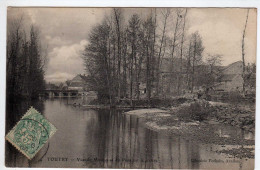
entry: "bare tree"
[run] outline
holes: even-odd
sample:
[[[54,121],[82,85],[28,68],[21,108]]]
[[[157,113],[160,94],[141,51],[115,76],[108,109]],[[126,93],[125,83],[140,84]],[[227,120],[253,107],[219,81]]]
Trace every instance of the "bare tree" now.
[[[157,68],[157,75],[156,94],[159,95],[159,91],[160,79],[160,73],[161,69],[160,67],[161,63],[161,59],[163,55],[163,47],[165,50],[165,37],[167,24],[167,20],[170,15],[171,12],[170,9],[167,8],[165,12],[162,11],[161,13],[164,19],[163,26],[162,35],[160,41],[159,51],[158,55]]]
[[[171,52],[171,66],[170,75],[169,79],[170,78],[169,82],[168,87],[169,92],[171,92],[173,81],[173,77],[177,76],[174,73],[174,58],[175,50],[178,44],[177,43],[178,37],[179,39],[179,34],[181,22],[181,12],[183,12],[179,9],[177,9],[176,14],[176,19],[174,33],[172,42],[171,47],[172,47]]]
[[[137,14],[133,14],[129,21],[128,37],[130,42],[129,41],[131,52],[130,51],[129,64],[129,70],[130,88],[130,98],[131,104],[132,106],[133,94],[133,90],[134,74],[137,72],[133,70],[136,69],[137,63],[137,53],[138,43],[137,45],[139,31],[140,27],[140,19],[138,15]]]
[[[192,64],[192,78],[191,87],[191,91],[192,93],[194,88],[195,74],[195,65],[199,64],[201,61],[202,57],[202,53],[204,49],[202,42],[202,40],[200,34],[197,32],[196,32],[192,34],[191,38],[193,42],[193,47]]]
[[[153,38],[154,33],[152,32],[154,31],[153,24],[153,17],[152,15],[147,18],[147,20],[143,23],[144,35],[144,44],[145,48],[146,64],[146,95],[148,102],[149,103],[150,103],[151,95],[151,82],[152,84],[151,79],[152,81],[151,75],[152,57],[152,51],[154,39]]]
[[[204,77],[203,75],[199,76],[202,77],[200,78],[205,80],[199,80],[203,83],[202,84],[207,88],[205,89],[213,88],[214,87],[216,82],[217,82],[218,78],[221,77],[222,71],[218,66],[220,66],[222,62],[222,55],[217,54],[213,55],[208,54],[208,56],[206,60],[206,64],[208,68],[201,74],[204,74]],[[206,90],[206,94],[208,91]]]
[[[122,25],[121,27],[122,21],[122,13],[121,9],[117,8],[115,8],[113,9],[114,13],[114,17],[116,26],[117,45],[117,71],[118,87],[118,99],[122,98],[121,97],[121,29]]]
[[[242,89],[243,87],[242,91],[243,89],[243,95],[245,95],[245,55],[244,48],[245,42],[244,42],[246,31],[247,23],[248,21],[249,9],[247,9],[247,13],[246,20],[243,32],[242,39],[242,56],[243,68],[242,75],[243,81],[243,85]]]
[[[183,18],[182,34],[181,40],[180,55],[180,75],[178,77],[178,86],[177,84],[178,90],[178,95],[180,92],[179,93],[180,89],[181,83],[182,82],[183,72],[182,74],[183,70],[183,65],[182,67],[183,63],[183,50],[184,46],[183,48],[184,43],[185,31],[186,21],[187,9],[186,7],[185,12]]]

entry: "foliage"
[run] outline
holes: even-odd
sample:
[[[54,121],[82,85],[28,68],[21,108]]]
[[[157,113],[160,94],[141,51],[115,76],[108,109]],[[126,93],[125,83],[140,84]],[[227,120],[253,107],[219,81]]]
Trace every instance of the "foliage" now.
[[[186,105],[180,106],[180,107],[177,112],[177,116],[178,116],[180,120],[189,121],[193,120],[197,121],[201,121],[206,120],[209,115],[211,111],[211,108],[208,102],[204,101],[196,101],[189,104],[190,105]]]
[[[256,64],[254,63],[250,64],[249,63],[246,67],[245,78],[244,77],[245,82],[245,86],[247,89],[252,90],[254,91],[256,87]]]
[[[108,16],[100,23],[93,27],[88,39],[89,43],[85,48],[83,56],[86,71],[90,76],[90,84],[91,89],[97,91],[100,97],[105,95],[113,106],[122,99],[128,99],[133,106],[133,101],[138,100],[145,99],[151,107],[153,98],[169,98],[175,95],[181,95],[186,92],[193,92],[193,89],[203,86],[210,87],[218,80],[219,72],[216,68],[220,63],[221,55],[211,55],[206,62],[202,60],[204,51],[203,40],[198,31],[186,36],[185,19],[188,9],[169,10],[171,9],[160,9],[159,13],[156,9],[151,9],[150,13],[145,17],[135,13],[125,20],[123,9],[114,8]],[[166,28],[172,27],[176,29],[170,30]],[[170,22],[170,18],[174,18]]]
[[[32,99],[37,97],[40,90],[44,89],[45,84],[44,77],[44,69],[45,59],[41,52],[39,32],[33,24],[30,28],[29,34],[23,27],[23,22],[22,18],[21,20],[17,20],[13,21],[12,25],[8,25],[7,52],[7,101],[13,101],[19,98],[25,98]]]
[[[243,96],[240,92],[239,92],[233,91],[235,92],[229,92],[228,95],[228,100],[233,103],[236,103],[242,100]]]

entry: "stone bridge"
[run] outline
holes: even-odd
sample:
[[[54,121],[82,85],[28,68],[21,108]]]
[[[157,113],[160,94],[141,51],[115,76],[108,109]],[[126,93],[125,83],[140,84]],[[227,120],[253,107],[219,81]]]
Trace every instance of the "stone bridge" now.
[[[40,96],[45,97],[53,98],[54,97],[78,97],[84,95],[84,92],[80,92],[77,90],[43,90],[42,92],[41,90]]]

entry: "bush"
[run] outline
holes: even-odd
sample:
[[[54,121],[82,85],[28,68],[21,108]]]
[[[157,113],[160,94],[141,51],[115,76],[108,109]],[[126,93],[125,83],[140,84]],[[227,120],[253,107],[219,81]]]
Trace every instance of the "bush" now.
[[[242,94],[241,94],[238,92],[231,92],[228,94],[228,98],[229,102],[234,104],[238,103],[243,100],[243,98]]]
[[[183,102],[182,100],[180,101],[175,100],[171,99],[163,99],[155,98],[151,98],[150,101],[150,106],[153,107],[170,107],[178,104]],[[148,106],[149,104],[147,100],[148,99],[139,99],[141,100],[137,100],[133,101],[134,106]]]
[[[177,114],[180,120],[188,121],[192,120],[201,121],[206,120],[211,111],[211,108],[208,102],[204,101],[196,101],[191,103],[189,104],[191,105],[185,105],[181,106],[179,110],[178,109]]]
[[[184,103],[188,101],[188,99],[184,98],[180,98],[168,99],[164,99],[152,98],[150,101],[151,107],[170,107],[174,106],[175,107],[179,106],[179,105]]]

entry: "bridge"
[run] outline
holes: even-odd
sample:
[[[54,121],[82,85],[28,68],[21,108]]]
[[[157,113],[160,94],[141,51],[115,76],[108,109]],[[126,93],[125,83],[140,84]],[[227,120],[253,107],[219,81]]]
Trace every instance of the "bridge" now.
[[[76,90],[63,90],[45,89],[47,90],[43,90],[40,92],[40,96],[43,97],[47,97],[51,98],[56,97],[78,97],[84,95],[84,92],[83,92]]]

